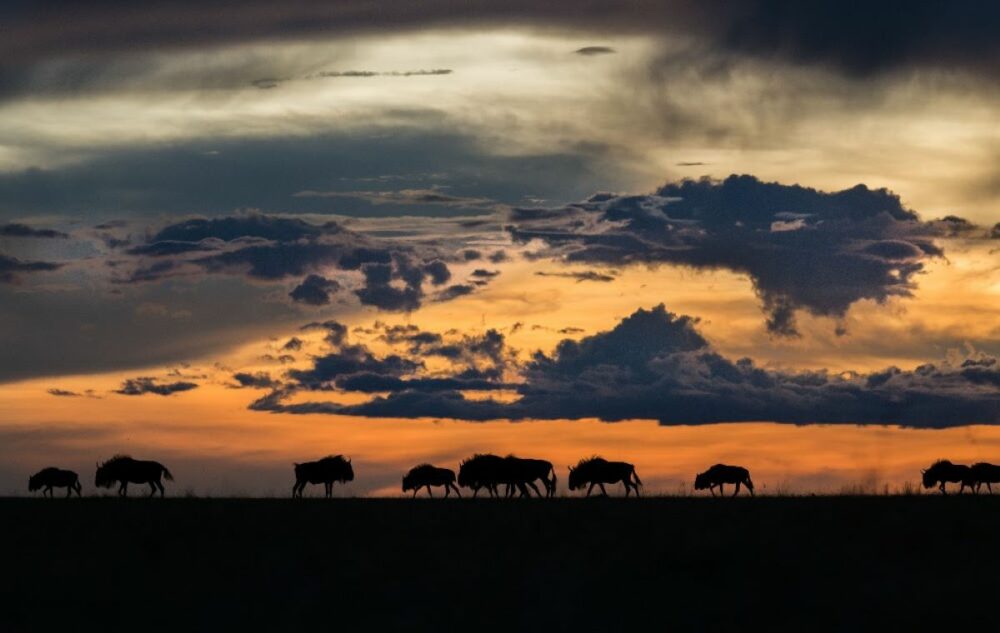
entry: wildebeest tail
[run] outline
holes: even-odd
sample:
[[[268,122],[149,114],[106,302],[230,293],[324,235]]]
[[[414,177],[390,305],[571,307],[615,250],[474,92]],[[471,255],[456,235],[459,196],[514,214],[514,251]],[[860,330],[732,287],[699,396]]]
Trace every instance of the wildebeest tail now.
[[[634,478],[637,485],[642,486],[643,484],[638,475],[636,470],[634,466],[631,469],[631,473]]]
[[[170,471],[166,467],[161,464],[161,466],[164,478],[169,481],[173,481],[174,479]]]

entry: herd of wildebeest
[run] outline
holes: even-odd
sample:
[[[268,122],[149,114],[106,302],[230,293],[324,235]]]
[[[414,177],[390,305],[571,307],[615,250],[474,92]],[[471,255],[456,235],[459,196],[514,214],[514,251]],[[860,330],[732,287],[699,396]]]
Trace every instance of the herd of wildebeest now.
[[[558,478],[553,464],[545,460],[486,454],[476,454],[461,463],[457,477],[453,470],[424,463],[409,470],[402,478],[402,492],[412,491],[414,498],[422,488],[433,498],[433,487],[443,487],[447,498],[453,490],[460,497],[460,487],[469,488],[475,498],[482,489],[492,497],[531,497],[531,490],[539,497],[554,497]],[[126,455],[117,455],[97,466],[94,485],[99,488],[110,488],[117,482],[119,496],[127,496],[128,483],[150,485],[150,496],[166,494],[161,479],[174,480],[171,472],[159,462],[138,460]],[[626,498],[634,492],[637,497],[642,483],[633,464],[606,460],[596,456],[580,460],[577,465],[568,467],[568,486],[571,491],[587,488],[586,496],[590,496],[596,486],[607,497],[606,484],[623,484]],[[977,494],[984,483],[991,494],[991,483],[1000,483],[1000,466],[982,462],[970,466],[939,460],[921,472],[923,486],[929,489],[937,486],[946,495],[946,483],[960,483],[959,494],[967,487]],[[355,480],[351,459],[340,455],[331,455],[315,461],[294,464],[295,481],[292,497],[301,497],[306,484],[325,484],[325,497],[331,497],[334,483],[345,483]],[[735,485],[733,497],[745,486],[750,495],[754,496],[754,485],[745,467],[716,464],[695,477],[694,490],[709,490],[714,497],[718,488],[721,496],[727,483]],[[29,492],[41,490],[43,495],[53,496],[53,487],[67,487],[67,498],[75,492],[82,497],[82,489],[77,472],[48,466],[29,478]]]

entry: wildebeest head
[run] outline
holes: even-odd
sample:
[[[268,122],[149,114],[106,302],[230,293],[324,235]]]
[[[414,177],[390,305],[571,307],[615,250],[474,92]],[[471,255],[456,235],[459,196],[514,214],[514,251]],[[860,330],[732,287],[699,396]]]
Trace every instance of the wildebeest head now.
[[[930,488],[934,487],[937,483],[937,478],[932,470],[933,469],[925,469],[921,471],[922,477],[922,481],[924,488]]]
[[[97,487],[110,488],[113,484],[115,480],[113,477],[108,464],[98,464],[95,476],[95,486]]]
[[[40,476],[37,474],[29,477],[29,484],[28,488],[30,492],[34,492],[41,488],[42,484],[39,480]]]
[[[694,487],[697,490],[702,490],[710,487],[710,483],[708,480],[708,472],[697,474],[695,478]]]
[[[346,458],[344,463],[343,470],[342,481],[345,482],[354,481],[354,473],[353,468],[351,464],[350,458]]]
[[[402,490],[404,493],[417,488],[413,480],[414,478],[412,473],[407,473],[402,479]]]
[[[575,490],[584,486],[586,482],[582,472],[580,472],[579,468],[569,467],[568,486],[570,490]]]

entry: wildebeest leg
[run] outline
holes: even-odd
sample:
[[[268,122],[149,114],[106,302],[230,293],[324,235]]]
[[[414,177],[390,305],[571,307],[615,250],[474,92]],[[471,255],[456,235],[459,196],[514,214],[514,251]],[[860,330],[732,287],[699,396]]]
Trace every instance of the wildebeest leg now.
[[[608,494],[605,487],[603,482],[598,482],[599,487],[600,487],[602,492],[602,496],[606,497],[609,495]]]
[[[419,491],[419,488],[415,488],[414,491],[414,492],[411,498],[416,498],[417,495]]]
[[[150,480],[149,484],[151,488],[151,493],[150,491],[149,497],[152,497],[156,495],[157,489],[155,482],[151,481]]]
[[[448,487],[449,489],[453,489],[458,497],[461,498],[461,494],[459,488],[454,484],[449,482]]]
[[[331,482],[325,482],[325,495],[327,498],[331,498],[332,496],[333,483]]]
[[[119,495],[123,497],[127,496],[127,488],[128,482],[126,481],[122,481],[120,487],[119,491]]]
[[[478,492],[480,488],[477,486],[475,487],[473,487],[473,498],[476,498],[478,494]]]
[[[72,496],[73,489],[72,485],[68,485],[67,488],[67,492],[66,497],[68,498]]]
[[[596,484],[596,482],[591,482],[591,483],[588,489],[586,497],[587,497],[591,496],[592,491]]]
[[[529,486],[535,491],[536,495],[540,498],[544,495],[540,492],[537,486],[533,481],[530,481],[526,483]]]
[[[630,496],[631,489],[631,485],[629,481],[627,479],[623,479],[622,482],[624,484],[625,492],[625,496],[626,498]]]
[[[991,483],[987,481],[986,484],[990,495],[991,493],[992,495],[992,490],[990,484]]]
[[[945,486],[946,485],[944,481],[943,480],[940,484],[940,490],[944,496],[945,495],[947,494]]]
[[[735,485],[735,489],[732,495],[732,497],[733,497],[737,496],[740,490],[741,485],[739,481],[737,481]]]
[[[721,482],[719,485],[718,483],[720,494],[720,496],[724,496],[724,486]]]
[[[429,497],[433,498],[433,496],[430,484],[427,484],[426,486]]]

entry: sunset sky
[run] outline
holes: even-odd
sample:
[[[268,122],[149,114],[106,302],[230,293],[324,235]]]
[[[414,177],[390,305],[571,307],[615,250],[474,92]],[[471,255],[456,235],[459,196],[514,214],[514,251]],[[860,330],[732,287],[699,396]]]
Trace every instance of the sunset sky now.
[[[163,461],[177,477],[168,494],[290,495],[293,462],[339,453],[352,456],[358,478],[338,495],[396,495],[403,471],[423,461],[452,468],[473,452],[515,453],[554,461],[564,484],[567,465],[593,453],[635,463],[649,493],[690,494],[694,473],[716,462],[744,464],[764,493],[903,489],[935,458],[1000,463],[1000,7],[988,2],[885,2],[873,7],[824,2],[364,2],[124,3],[109,1],[0,8],[0,407],[0,494],[26,494],[26,477],[48,464],[78,470],[91,493],[94,463],[118,452]]]

